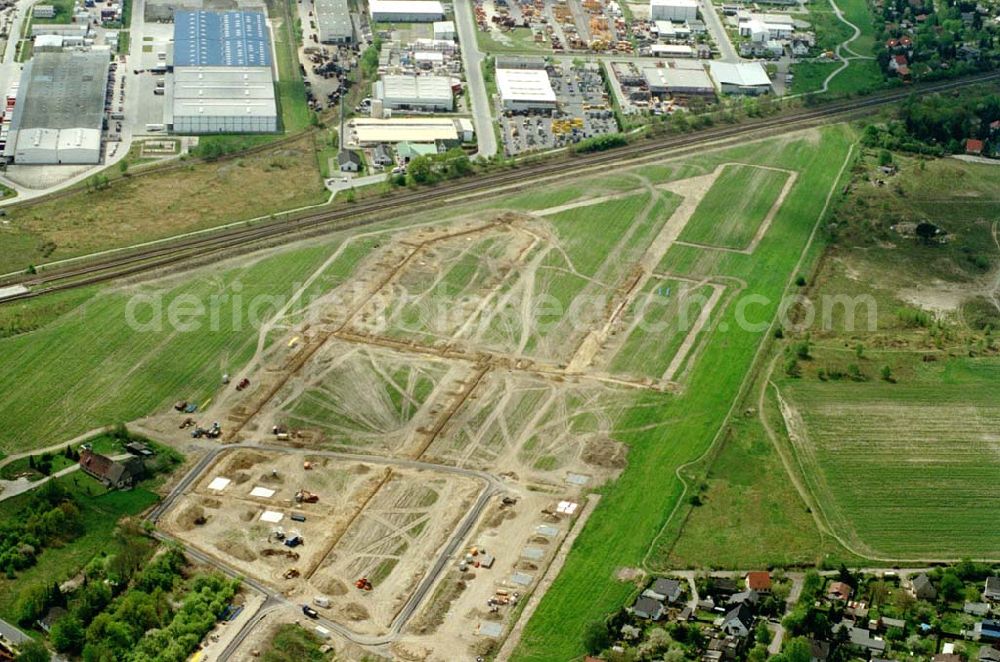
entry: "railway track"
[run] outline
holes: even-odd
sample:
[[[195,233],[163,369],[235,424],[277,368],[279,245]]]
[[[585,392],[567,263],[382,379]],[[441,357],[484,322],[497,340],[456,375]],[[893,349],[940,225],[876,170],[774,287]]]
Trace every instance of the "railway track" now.
[[[266,220],[255,224],[212,232],[133,250],[124,249],[110,256],[63,268],[42,269],[40,273],[9,278],[3,285],[23,285],[28,291],[6,297],[0,304],[34,298],[48,293],[81,287],[153,270],[181,264],[268,243],[293,241],[321,231],[354,229],[384,220],[390,213],[430,207],[453,198],[468,200],[496,194],[500,190],[514,191],[532,186],[541,180],[619,164],[634,165],[647,159],[662,157],[664,152],[688,150],[702,145],[751,138],[760,138],[865,115],[909,97],[915,89],[888,91],[862,99],[839,102],[730,126],[717,127],[690,134],[642,140],[619,149],[586,155],[564,155],[465,180],[458,180],[439,187],[392,194],[385,198],[368,200],[353,204]],[[917,88],[922,94],[958,90],[968,86],[998,80],[1000,73],[991,73],[967,79],[932,84]]]

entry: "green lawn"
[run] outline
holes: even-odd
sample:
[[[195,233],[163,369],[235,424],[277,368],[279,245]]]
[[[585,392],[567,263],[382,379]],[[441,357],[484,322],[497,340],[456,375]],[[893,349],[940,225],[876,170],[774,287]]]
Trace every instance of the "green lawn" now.
[[[641,566],[649,549],[675,507],[683,488],[673,473],[680,465],[694,460],[710,446],[733,403],[765,332],[741,327],[735,320],[734,306],[721,313],[729,331],[713,331],[681,395],[644,394],[619,423],[612,437],[629,444],[628,467],[618,481],[602,489],[604,497],[576,542],[564,566],[526,627],[513,660],[570,660],[582,655],[584,633],[589,624],[619,609],[634,589],[634,584],[614,579],[619,568]],[[746,278],[755,292],[771,300],[754,311],[753,320],[769,320],[823,208],[826,193],[838,186],[837,175],[853,137],[843,126],[824,129],[818,143],[808,145],[800,140],[766,143],[703,157],[710,163],[720,158],[793,169],[801,175],[775,219],[773,227],[753,255],[728,254],[712,263],[717,274]],[[668,254],[668,261],[679,267],[684,263]],[[697,260],[685,263],[694,271],[699,267]],[[649,425],[666,421],[672,423],[663,428]]]
[[[681,240],[705,245],[737,249],[747,248],[776,201],[790,174],[785,172],[744,165],[726,165],[696,209],[680,236]]]
[[[987,488],[1000,473],[1000,412],[997,395],[1000,384],[1000,361],[993,359],[959,359],[923,364],[920,354],[873,354],[859,360],[852,354],[837,358],[822,353],[813,361],[829,370],[837,364],[856,362],[869,379],[858,383],[847,378],[824,382],[810,375],[798,380],[783,379],[778,386],[791,408],[786,418],[796,434],[792,443],[800,469],[832,527],[860,549],[891,558],[994,557],[1000,541],[994,515],[1000,511],[1000,494]],[[890,383],[878,378],[882,364],[892,364],[899,383]]]

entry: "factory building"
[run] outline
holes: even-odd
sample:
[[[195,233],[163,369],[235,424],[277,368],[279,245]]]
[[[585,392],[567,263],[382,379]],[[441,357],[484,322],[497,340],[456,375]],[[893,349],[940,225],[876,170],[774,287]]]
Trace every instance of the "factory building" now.
[[[187,134],[222,133],[270,133],[279,131],[272,67],[272,54],[269,34],[264,14],[257,11],[192,12],[178,11],[175,15],[173,57],[173,79],[166,105],[165,123],[174,133]]]
[[[445,17],[443,5],[437,0],[370,0],[369,5],[372,22],[390,23],[399,22],[409,23],[418,22],[431,22],[442,21]]]
[[[771,89],[771,82],[763,66],[757,62],[736,64],[714,61],[710,63],[711,75],[721,92],[725,94],[738,94],[754,96],[768,93]]]
[[[693,21],[697,19],[699,3],[695,0],[650,0],[650,11],[652,21],[663,20],[678,22],[682,22]]]
[[[454,40],[456,37],[456,29],[453,21],[435,21],[433,24],[433,31],[434,39],[439,40]]]
[[[315,12],[319,42],[330,44],[352,44],[354,40],[354,28],[347,0],[315,0]]]
[[[379,144],[394,144],[403,142],[420,143],[441,143],[447,146],[457,145],[464,141],[468,142],[474,138],[470,120],[463,118],[413,117],[415,118],[394,118],[382,119],[354,118],[347,123],[347,145],[359,147],[373,147]]]
[[[373,98],[382,102],[382,109],[434,111],[451,111],[454,107],[454,102],[450,77],[444,76],[424,75],[420,76],[408,75],[387,75],[373,85]]]
[[[703,67],[699,65],[695,67],[676,68],[660,67],[648,67],[643,70],[643,76],[646,81],[651,94],[659,97],[686,98],[697,96],[710,97],[715,97],[715,88],[711,79]]]
[[[95,164],[100,163],[106,91],[110,59],[107,51],[39,52],[23,67],[8,137],[4,150],[5,158],[17,164]]]
[[[556,97],[546,70],[530,69],[496,69],[496,81],[502,105],[505,110],[517,111],[540,110],[550,110],[556,108]]]

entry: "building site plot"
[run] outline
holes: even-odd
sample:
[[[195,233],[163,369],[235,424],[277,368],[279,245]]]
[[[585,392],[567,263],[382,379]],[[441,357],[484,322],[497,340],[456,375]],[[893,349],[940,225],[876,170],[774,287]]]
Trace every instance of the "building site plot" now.
[[[995,553],[996,514],[1000,509],[1000,494],[993,487],[1000,472],[1000,409],[995,387],[1000,377],[1000,363],[970,360],[946,371],[925,369],[918,379],[893,384],[881,380],[866,382],[792,382],[780,386],[779,403],[801,472],[835,531],[869,553],[900,558],[923,558],[928,555],[983,558]]]
[[[468,366],[393,351],[376,345],[334,341],[317,353],[303,371],[302,377],[287,384],[276,399],[277,412],[273,414],[275,423],[326,447],[373,453],[398,452],[419,435],[422,427],[429,425],[437,408],[435,403],[445,397],[443,391],[468,372]]]
[[[360,632],[383,633],[428,570],[462,517],[467,513],[486,484],[475,477],[341,459],[308,452],[279,452],[243,449],[223,454],[215,464],[206,470],[192,491],[179,499],[160,521],[164,530],[254,579],[275,587],[297,601],[316,604],[315,597],[328,606],[317,605],[324,615]],[[231,480],[221,489],[210,489],[220,487],[219,476]]]
[[[633,403],[634,394],[628,389],[594,380],[574,383],[502,371],[493,371],[486,375],[472,394],[450,420],[426,451],[423,459],[463,467],[481,469],[502,466],[521,476],[530,476],[533,480],[548,481],[571,472],[595,477],[595,482],[600,482],[604,467],[596,456],[615,455],[617,444],[611,438],[618,416]]]
[[[701,200],[680,236],[681,241],[704,246],[743,251],[751,250],[765,232],[769,224],[795,179],[794,172],[765,167],[739,164],[724,164],[720,169],[712,186]]]
[[[666,382],[674,379],[693,351],[701,331],[706,327],[725,289],[723,285],[711,282],[672,278],[655,277],[650,279],[629,305],[613,322],[607,349],[602,351],[603,357],[595,362],[617,376],[650,382]]]
[[[303,575],[314,588],[331,600],[328,616],[360,632],[385,632],[389,626],[461,519],[469,510],[483,486],[481,481],[465,477],[379,467],[374,473],[378,478],[378,485],[367,497],[362,508],[346,528],[334,534],[327,545],[328,552],[319,565],[303,567]]]

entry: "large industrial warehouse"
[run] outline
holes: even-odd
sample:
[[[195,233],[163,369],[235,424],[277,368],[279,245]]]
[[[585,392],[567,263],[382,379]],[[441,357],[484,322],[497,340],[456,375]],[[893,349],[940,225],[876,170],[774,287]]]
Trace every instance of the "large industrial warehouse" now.
[[[445,16],[443,5],[437,0],[369,0],[371,20],[376,23],[381,22],[387,23],[400,22],[412,23],[417,22],[431,22],[444,20]]]
[[[331,44],[351,44],[354,40],[354,28],[347,0],[315,0],[315,13],[319,42]]]
[[[556,107],[556,96],[546,70],[530,69],[496,69],[496,82],[502,105],[505,110],[519,111],[530,110],[548,110]]]
[[[229,133],[266,133],[279,131],[273,76],[271,43],[264,13],[257,11],[191,12],[179,11],[175,13],[172,98],[168,99],[165,122],[175,134]]]
[[[418,110],[427,111],[451,111],[454,107],[454,102],[450,78],[446,76],[387,75],[373,85],[373,98],[381,101],[384,109]]]
[[[14,109],[9,137],[5,147],[5,157],[17,164],[95,164],[100,163],[106,89],[110,60],[107,51],[38,52],[24,67]]]

